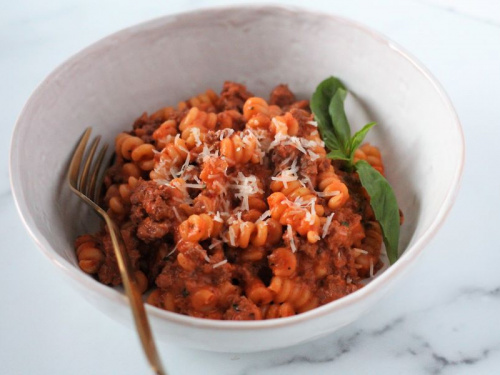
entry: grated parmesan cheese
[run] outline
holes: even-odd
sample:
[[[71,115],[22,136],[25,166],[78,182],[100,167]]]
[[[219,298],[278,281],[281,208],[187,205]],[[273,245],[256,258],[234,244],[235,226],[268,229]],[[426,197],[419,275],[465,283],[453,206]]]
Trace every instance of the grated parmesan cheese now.
[[[182,220],[175,206],[172,206],[172,208],[176,217],[178,221],[182,221]]]
[[[314,161],[318,159],[319,157],[319,155],[311,150],[308,150],[308,153],[311,158],[312,161]]]
[[[234,228],[232,227],[230,227],[228,231],[230,243],[233,246],[235,246],[235,237]]]
[[[222,241],[217,239],[212,239],[212,244],[207,248],[212,249],[221,244],[222,244]]]
[[[227,259],[224,259],[224,260],[217,263],[213,265],[213,267],[214,269],[219,267],[227,263],[228,262]]]
[[[216,215],[213,217],[214,221],[220,222],[222,223],[224,222],[221,216],[220,217],[220,213],[221,212],[217,211]]]
[[[335,213],[331,213],[327,218],[327,219],[323,227],[322,236],[322,238],[325,238],[328,232],[328,230],[331,224],[334,214]]]
[[[270,217],[270,210],[265,211],[256,221],[255,224],[259,223],[259,222],[263,221],[267,218]]]
[[[228,128],[224,128],[226,129],[222,129],[216,132],[217,135],[219,135],[219,140],[221,141],[225,138],[229,137],[235,133],[234,129]]]
[[[271,177],[272,180],[277,181],[281,181],[286,189],[288,186],[288,182],[298,181],[298,174],[297,174],[299,170],[296,164],[297,160],[295,159],[290,167],[290,168],[282,170],[280,174],[278,175],[279,176]]]
[[[228,186],[238,191],[234,196],[242,201],[242,209],[248,211],[249,209],[249,197],[255,194],[264,192],[259,187],[257,183],[257,179],[255,175],[246,176],[240,171],[237,176],[233,178],[233,183]]]
[[[196,146],[200,146],[202,143],[201,139],[200,138],[201,132],[200,134],[200,129],[196,127],[193,127],[191,130],[193,135],[195,139]]]
[[[170,251],[164,258],[167,258],[171,255],[176,251],[177,247],[178,244],[176,244],[174,248],[172,248],[174,249]]]
[[[312,190],[314,190],[314,186],[309,176],[305,175],[307,176],[303,176],[303,177],[300,181],[304,186],[308,187]]]
[[[361,249],[357,248],[353,248],[353,250],[362,254],[369,254],[368,251]]]
[[[317,121],[308,121],[307,124],[317,127],[318,125]]]
[[[320,197],[330,197],[335,196],[340,194],[340,191],[333,191],[329,192],[316,192],[316,194]]]
[[[189,188],[199,189],[203,189],[207,186],[206,185],[202,184],[196,184],[190,183],[186,183],[185,186]]]
[[[212,155],[212,147],[209,148],[205,143],[203,146],[203,147],[202,151],[199,153],[198,158],[201,158],[202,162],[206,162],[209,158],[213,157],[217,157],[219,156],[219,152],[217,149]]]

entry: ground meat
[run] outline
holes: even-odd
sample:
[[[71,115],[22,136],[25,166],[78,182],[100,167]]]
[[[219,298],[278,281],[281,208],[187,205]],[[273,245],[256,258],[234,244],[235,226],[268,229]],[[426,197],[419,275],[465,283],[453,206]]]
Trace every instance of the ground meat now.
[[[347,283],[343,277],[339,275],[328,275],[323,282],[323,286],[318,293],[321,305],[333,301],[353,292],[357,290],[363,286],[351,283]]]
[[[159,185],[153,181],[148,181],[140,180],[136,186],[133,193],[130,198],[132,208],[131,219],[136,223],[138,223],[146,216],[157,222],[175,218],[171,203],[171,194],[172,188],[164,185]]]
[[[282,164],[284,160],[297,160],[301,152],[298,149],[291,145],[278,144],[278,145],[274,147],[274,151],[272,155],[271,159],[274,164],[278,166]]]
[[[158,185],[153,181],[149,181],[139,180],[130,199],[132,205],[130,217],[133,223],[137,224],[137,234],[138,238],[146,242],[150,242],[161,238],[170,233],[173,228],[171,223],[175,221],[175,214],[172,208],[172,202],[171,197],[172,187]]]
[[[252,320],[261,319],[262,314],[259,308],[252,302],[245,297],[240,297],[234,301],[232,305],[224,314],[224,319],[231,320]]]
[[[309,101],[307,100],[300,100],[290,105],[287,109],[290,110],[296,108],[294,109],[299,109],[304,110],[310,112],[310,108]]]
[[[121,284],[121,278],[112,242],[109,233],[105,232],[102,239],[103,249],[106,255],[105,260],[98,273],[98,278],[102,283],[115,286]],[[131,230],[121,230],[122,237],[124,241],[127,253],[130,261],[133,268],[137,268],[137,266],[140,255],[139,251],[137,249],[137,241],[131,232]]]
[[[157,222],[148,217],[143,220],[138,226],[137,231],[137,236],[142,240],[148,242],[158,239],[163,237],[170,232],[171,226],[168,221],[163,221]]]
[[[146,113],[142,113],[144,114],[136,120],[133,125],[133,130],[132,134],[142,139],[146,143],[153,143],[154,141],[152,137],[153,132],[164,122],[162,118],[151,119]]]
[[[286,84],[280,84],[273,89],[270,95],[270,99],[269,104],[276,105],[281,107],[288,106],[295,102],[295,96],[290,90]]]
[[[316,160],[312,160],[312,158],[308,155],[303,155],[300,159],[299,168],[300,174],[301,176],[309,178],[312,184],[312,186],[316,186],[317,184],[318,168]]]
[[[235,109],[241,112],[244,104],[247,99],[253,96],[253,94],[247,91],[246,86],[230,81],[226,81],[223,86],[223,88],[219,98],[218,105],[219,110],[230,110]]]
[[[308,123],[314,120],[313,115],[309,112],[302,109],[292,108],[290,112],[294,118],[298,121],[299,125],[299,131],[297,136],[302,137],[306,136],[310,134],[314,131],[317,131],[317,127]]]

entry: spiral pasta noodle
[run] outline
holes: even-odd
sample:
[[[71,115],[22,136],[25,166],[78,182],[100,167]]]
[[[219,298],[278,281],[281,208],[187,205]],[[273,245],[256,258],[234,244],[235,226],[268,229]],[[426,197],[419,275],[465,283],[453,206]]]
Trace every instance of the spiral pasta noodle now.
[[[220,153],[231,166],[242,164],[251,163],[256,164],[260,162],[261,158],[260,151],[255,137],[250,133],[237,132],[229,137],[224,138],[220,143]]]
[[[199,146],[203,143],[205,135],[209,130],[214,130],[217,124],[217,116],[215,113],[211,113],[199,110],[197,107],[192,107],[179,124],[179,129],[182,138],[186,142],[186,146],[190,149],[194,148],[195,146]]]
[[[330,165],[327,171],[319,174],[318,179],[319,183],[318,186],[321,191],[325,194],[328,200],[328,207],[333,210],[337,209],[341,207],[345,204],[349,197],[349,192],[347,186],[339,178],[334,171],[333,166]]]
[[[294,118],[290,112],[286,112],[283,116],[276,116],[272,118],[270,126],[270,130],[272,134],[277,134],[294,136],[298,134],[299,126],[298,121]]]
[[[94,236],[90,235],[84,235],[77,238],[75,242],[76,253],[79,267],[85,272],[89,274],[96,274],[104,260],[104,254],[102,250],[98,240]]]
[[[355,261],[359,272],[363,275],[373,274],[375,266],[379,258],[381,250],[383,239],[382,231],[380,225],[375,221],[371,221],[367,223],[365,231],[365,237],[361,244],[359,249],[355,248]]]
[[[196,95],[185,101],[178,102],[178,109],[182,111],[183,110],[192,108],[196,108],[203,111],[214,111],[218,100],[218,96],[213,90],[209,89],[203,93]]]
[[[154,146],[150,144],[146,144],[141,138],[125,133],[121,133],[116,137],[115,144],[116,154],[127,160],[131,160],[141,168],[142,170],[149,171],[154,167]]]
[[[278,106],[274,105],[269,105],[265,99],[258,97],[251,97],[245,101],[243,108],[243,116],[248,121],[246,125],[250,128],[255,129],[268,129],[271,123],[272,117],[280,115],[282,111]]]
[[[286,302],[290,304],[296,312],[304,312],[312,309],[318,306],[317,298],[311,292],[310,288],[298,281],[278,276],[274,276],[271,281],[269,288],[273,294],[273,301],[276,303],[282,303]]]
[[[276,243],[281,235],[281,230],[274,219],[267,220],[256,223],[245,221],[237,221],[229,226],[226,240],[230,246],[237,247],[244,249],[248,247],[251,244],[255,246],[263,246],[268,244],[271,245]]]
[[[320,220],[318,214],[313,214],[305,208],[294,205],[288,200],[284,194],[280,192],[272,193],[268,198],[271,217],[283,225],[289,225],[302,236],[307,236],[307,240],[311,243],[316,243],[319,239]]]
[[[186,162],[186,160],[189,156],[189,151],[184,140],[182,138],[176,137],[172,143],[168,143],[160,153],[155,155],[153,171],[150,174],[151,178],[155,180],[160,179],[168,179],[172,174],[172,169],[176,169]]]
[[[207,214],[202,214],[200,215],[192,215],[184,221],[179,225],[179,233],[181,237],[184,241],[191,242],[198,242],[206,239],[210,237],[214,237],[218,236],[222,228],[222,222],[215,219]]]
[[[177,134],[178,130],[177,129],[177,123],[174,119],[169,119],[164,122],[153,132],[152,136],[156,143],[157,149],[162,150],[167,144],[172,142]]]
[[[364,160],[368,162],[372,167],[378,171],[384,176],[384,165],[382,159],[381,153],[377,147],[373,146],[369,143],[366,143],[362,145],[355,151],[353,160],[355,163],[360,160]]]
[[[295,315],[296,312],[292,304],[288,302],[283,302],[285,303],[277,304],[273,303],[262,306],[261,310],[262,312],[262,316],[266,319],[271,319],[282,318]]]

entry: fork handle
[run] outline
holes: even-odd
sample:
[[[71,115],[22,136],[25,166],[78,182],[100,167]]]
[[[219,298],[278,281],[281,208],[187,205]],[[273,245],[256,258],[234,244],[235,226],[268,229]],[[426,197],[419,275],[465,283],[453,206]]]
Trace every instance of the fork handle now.
[[[144,352],[151,367],[155,374],[160,375],[167,375],[161,363],[152,334],[142,298],[140,294],[134,272],[131,265],[121,233],[115,222],[106,215],[105,220],[109,230],[114,250],[118,263],[119,269],[125,290],[130,302],[134,320],[142,345]]]

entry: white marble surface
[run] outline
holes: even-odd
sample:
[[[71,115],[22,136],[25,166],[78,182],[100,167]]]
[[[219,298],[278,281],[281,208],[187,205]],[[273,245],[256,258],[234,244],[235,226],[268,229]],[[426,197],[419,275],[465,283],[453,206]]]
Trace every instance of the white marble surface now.
[[[495,150],[500,134],[500,7],[498,1],[432,0],[380,0],[375,3],[367,0],[336,1],[278,1],[338,14],[365,23],[404,46],[430,69],[449,93],[463,124],[467,148],[467,160],[461,192],[449,218],[410,274],[378,304],[373,313],[330,336],[311,343],[279,351],[251,354],[215,354],[174,347],[161,347],[162,356],[170,374],[304,374],[500,374],[500,271],[500,246],[496,237],[500,218],[500,183]],[[211,5],[233,3],[237,1],[134,1],[60,0],[48,2],[24,0],[2,3],[0,15],[0,70],[2,78],[0,93],[1,125],[0,152],[0,290],[2,296],[0,314],[0,374],[149,374],[134,330],[119,325],[97,311],[72,292],[33,244],[17,215],[8,184],[8,146],[16,118],[33,88],[59,63],[90,43],[116,30],[156,16]]]

